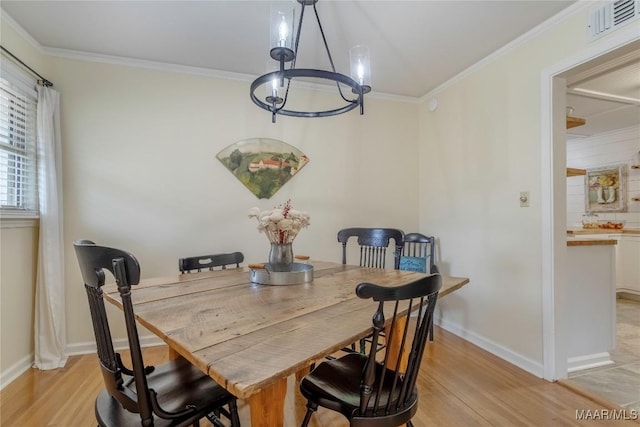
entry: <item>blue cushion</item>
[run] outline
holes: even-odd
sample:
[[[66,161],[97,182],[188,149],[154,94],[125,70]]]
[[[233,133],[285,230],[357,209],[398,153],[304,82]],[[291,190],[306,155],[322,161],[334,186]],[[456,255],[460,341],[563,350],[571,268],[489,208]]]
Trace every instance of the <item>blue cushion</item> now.
[[[426,258],[420,257],[404,256],[400,256],[399,270],[412,271],[426,273],[427,269],[426,266],[427,262]]]

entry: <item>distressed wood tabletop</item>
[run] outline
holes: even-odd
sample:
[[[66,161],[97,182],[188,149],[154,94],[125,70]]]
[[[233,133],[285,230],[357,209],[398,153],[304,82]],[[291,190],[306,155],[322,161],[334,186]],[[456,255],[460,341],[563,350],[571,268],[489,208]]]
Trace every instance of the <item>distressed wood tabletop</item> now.
[[[354,288],[363,281],[386,286],[396,286],[409,283],[425,275],[415,272],[369,268],[318,261],[310,261],[314,268],[314,280],[305,284],[272,286],[250,283],[249,268],[226,269],[143,280],[131,289],[135,313],[139,323],[164,340],[174,352],[187,359],[236,396],[250,401],[252,426],[277,426],[283,423],[282,413],[287,376],[307,372],[309,366],[370,333],[371,318],[376,307],[371,301],[358,298]],[[442,297],[468,283],[468,278],[443,276]],[[105,299],[121,308],[121,301],[115,285],[106,285],[104,291]]]

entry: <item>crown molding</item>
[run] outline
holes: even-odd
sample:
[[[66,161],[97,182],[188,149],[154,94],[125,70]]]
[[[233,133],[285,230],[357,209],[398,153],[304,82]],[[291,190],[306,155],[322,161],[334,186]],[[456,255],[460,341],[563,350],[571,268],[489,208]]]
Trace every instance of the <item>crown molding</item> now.
[[[5,24],[12,28],[18,35],[29,43],[34,48],[41,53],[45,53],[44,47],[36,40],[19,24],[4,10],[0,9],[0,21]]]
[[[556,27],[575,15],[599,2],[591,0],[578,0],[574,4],[563,10],[509,43],[490,54],[445,82],[430,91],[426,94],[419,98],[420,103],[424,103],[441,92],[463,80],[477,71],[492,63],[498,59],[506,55],[552,28]]]
[[[115,56],[63,49],[43,47],[43,53],[49,56],[73,60],[93,62],[158,71],[200,76],[202,77],[249,82],[255,80],[258,76],[234,72],[230,72],[200,67],[194,67],[162,62]],[[409,103],[418,103],[420,98],[389,94],[371,91],[366,98],[370,98],[397,101]],[[334,92],[334,86],[323,85],[304,82],[298,82],[297,85],[302,88],[324,92]]]
[[[256,77],[246,74],[217,70],[200,67],[195,67],[169,63],[101,54],[92,53],[65,49],[45,47],[43,50],[46,55],[59,58],[100,63],[146,69],[207,77],[241,81],[252,81]]]
[[[81,51],[46,47],[37,42],[29,33],[8,14],[2,9],[0,15],[3,23],[8,25],[31,45],[41,53],[48,56],[81,61],[93,62],[166,72],[199,76],[203,77],[238,81],[249,82],[255,80],[258,76],[199,67],[194,67],[162,62],[115,56],[98,54]],[[418,104],[421,98],[371,91],[366,97],[368,98]],[[323,92],[332,92],[332,86],[300,82],[300,87]]]

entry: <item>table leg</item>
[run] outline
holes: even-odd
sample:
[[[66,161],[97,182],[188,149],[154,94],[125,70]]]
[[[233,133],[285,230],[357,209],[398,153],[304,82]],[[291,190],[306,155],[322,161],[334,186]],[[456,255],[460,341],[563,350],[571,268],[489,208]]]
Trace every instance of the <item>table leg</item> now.
[[[287,386],[287,379],[284,378],[259,392],[249,397],[249,401],[251,417],[251,427],[282,427],[284,424],[284,404]]]
[[[303,368],[296,372],[295,376],[296,378],[296,385],[299,385],[302,378],[310,372],[311,368],[311,366],[310,365]]]
[[[385,332],[386,337],[391,336],[392,339],[386,343],[389,357],[389,366],[394,366],[400,356],[400,370],[405,373],[408,362],[409,350],[405,348],[404,354],[400,354],[400,343],[405,326],[407,321],[407,317],[397,318],[392,333],[390,326]],[[406,424],[402,425],[406,427]]]
[[[311,369],[311,366],[306,366],[308,367],[303,368],[296,372],[295,377],[294,403],[296,415],[296,421],[298,426],[302,420],[303,420],[307,410],[306,403],[307,405],[307,401],[301,393],[300,390],[300,383],[303,377],[309,373]]]
[[[391,339],[386,342],[389,364],[389,366],[394,367],[399,356],[400,358],[400,371],[405,372],[407,366],[409,353],[409,349],[405,347],[403,354],[400,355],[400,349],[401,341],[405,326],[407,321],[407,317],[397,318],[392,332],[390,326],[385,333],[386,338],[391,337]]]
[[[168,350],[168,356],[169,360],[175,360],[179,358],[180,356],[180,354],[171,347],[169,347]]]

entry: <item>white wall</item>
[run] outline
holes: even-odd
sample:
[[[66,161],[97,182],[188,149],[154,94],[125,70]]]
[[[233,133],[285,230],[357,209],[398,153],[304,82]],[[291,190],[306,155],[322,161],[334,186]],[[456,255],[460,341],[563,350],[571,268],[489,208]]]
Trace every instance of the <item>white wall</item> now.
[[[544,179],[541,152],[550,151],[546,135],[541,135],[542,112],[549,115],[549,107],[541,105],[541,77],[545,70],[566,59],[590,50],[607,40],[608,35],[590,44],[587,40],[587,11],[590,4],[577,4],[569,15],[560,15],[556,23],[537,30],[516,41],[425,96],[420,115],[420,151],[421,173],[420,230],[439,237],[442,270],[447,274],[470,277],[470,285],[439,301],[440,322],[446,328],[539,376],[543,375],[542,283],[543,256],[541,242],[543,218],[548,215],[541,200]],[[530,207],[520,208],[519,191],[530,191]],[[429,100],[438,99],[438,109],[432,113],[428,108]],[[564,192],[564,177],[562,182],[553,182],[554,191]]]
[[[269,247],[266,238],[257,232],[255,220],[247,218],[247,211],[255,205],[266,209],[291,198],[294,206],[311,213],[311,226],[301,232],[294,244],[294,251],[319,259],[340,261],[340,247],[336,239],[337,229],[349,226],[392,226],[408,230],[417,229],[417,112],[418,104],[367,98],[364,117],[355,113],[324,119],[302,119],[279,117],[276,124],[272,124],[270,114],[256,107],[249,99],[249,83],[93,62],[54,58],[52,79],[61,93],[65,207],[65,232],[67,291],[67,334],[71,347],[92,340],[86,300],[71,244],[74,240],[84,238],[130,250],[140,259],[143,277],[175,274],[179,256],[240,250],[248,263],[266,260]],[[220,150],[237,141],[255,136],[280,139],[297,147],[309,156],[310,162],[270,200],[258,200],[215,157]],[[311,98],[325,98],[325,93],[310,93]]]
[[[626,187],[625,195],[627,203],[627,212],[606,213],[602,212],[597,213],[600,220],[620,220],[625,221],[625,228],[640,229],[640,202],[632,201],[631,197],[640,197],[640,169],[631,169],[630,166],[640,164],[640,127],[635,127],[615,131],[592,136],[587,138],[574,139],[567,142],[567,164],[571,167],[586,169],[626,164]],[[585,212],[585,176],[567,178],[567,225],[580,229],[582,216]]]

